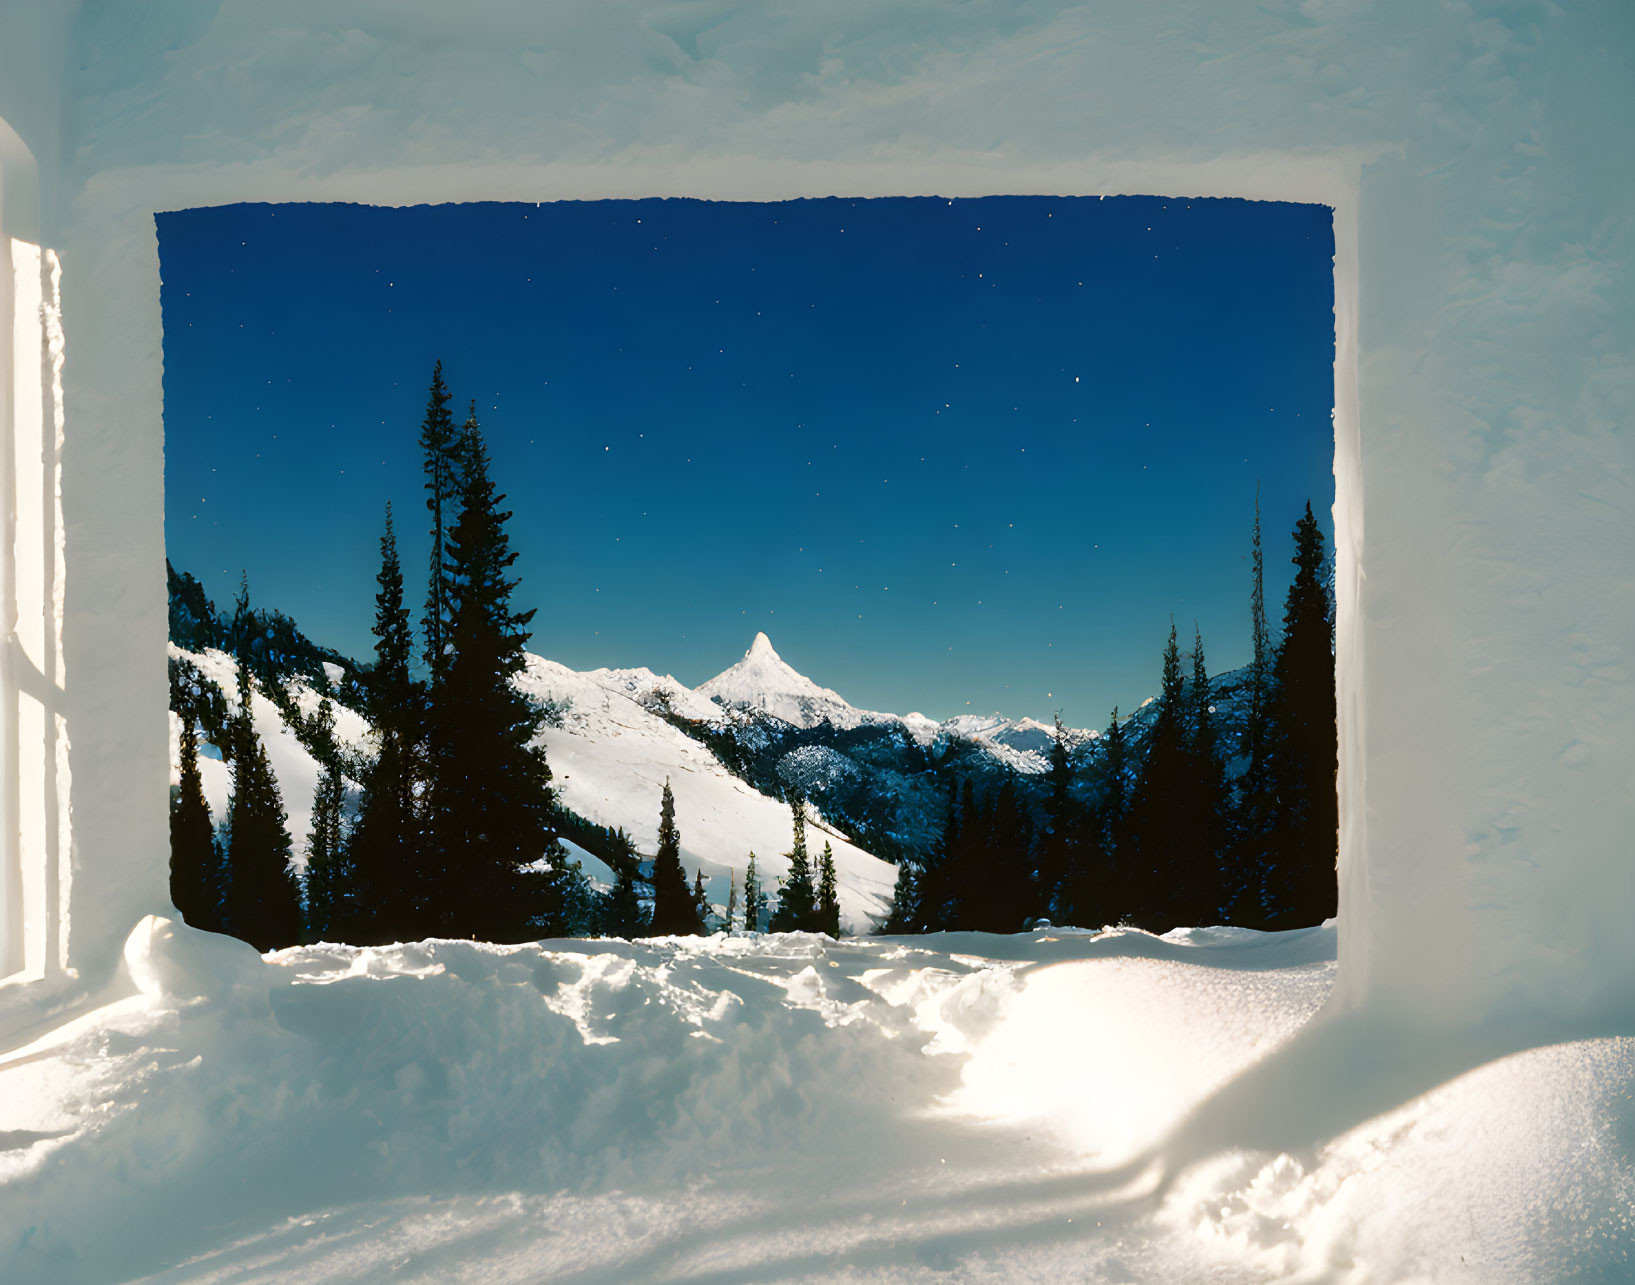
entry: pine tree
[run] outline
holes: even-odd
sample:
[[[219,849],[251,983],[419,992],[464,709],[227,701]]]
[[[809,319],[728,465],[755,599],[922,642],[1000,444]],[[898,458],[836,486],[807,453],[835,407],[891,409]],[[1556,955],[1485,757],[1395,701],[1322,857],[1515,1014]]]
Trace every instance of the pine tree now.
[[[970,926],[982,931],[1009,933],[1020,932],[1025,921],[1037,911],[1038,895],[1029,860],[1032,844],[1032,825],[1019,795],[1015,777],[1008,775],[998,792],[988,818],[987,851],[979,869],[973,871],[973,883],[985,887],[987,897],[970,896],[967,918]]]
[[[708,894],[701,866],[695,873],[693,888],[693,902],[700,935],[708,934],[708,922],[713,913],[708,900]]]
[[[426,934],[425,906],[429,895],[422,844],[424,768],[420,747],[425,708],[424,692],[412,675],[413,635],[404,601],[403,580],[389,503],[386,508],[374,626],[375,660],[365,679],[365,707],[377,741],[377,753],[364,774],[358,819],[346,848],[351,878],[350,895],[336,909],[328,930],[337,939],[362,945],[416,939]]]
[[[655,935],[695,935],[701,931],[694,897],[688,886],[680,859],[680,839],[675,820],[674,796],[668,778],[663,788],[657,850],[653,865],[654,906],[651,929]]]
[[[435,364],[419,438],[425,475],[426,505],[431,517],[431,544],[427,599],[423,621],[426,663],[434,686],[440,682],[448,663],[453,603],[446,544],[456,498],[455,458],[460,444],[448,406],[450,399],[440,360]]]
[[[603,906],[602,935],[632,939],[650,934],[651,926],[649,918],[642,908],[637,884],[636,863],[632,861],[614,865],[615,883]]]
[[[1187,753],[1186,712],[1176,632],[1173,625],[1164,651],[1162,683],[1157,714],[1146,742],[1144,758],[1129,818],[1129,834],[1125,847],[1135,850],[1122,861],[1126,894],[1133,899],[1135,924],[1161,931],[1189,921],[1193,898],[1187,886],[1186,816],[1189,809],[1190,775]]]
[[[1283,638],[1274,663],[1269,735],[1274,816],[1268,855],[1268,911],[1277,926],[1300,926],[1318,923],[1336,913],[1337,899],[1335,868],[1338,847],[1336,702],[1332,614],[1324,579],[1324,538],[1308,502],[1294,532],[1296,574],[1285,603]]]
[[[898,935],[921,931],[922,917],[920,867],[911,859],[905,858],[899,862],[891,907],[880,931],[886,934]]]
[[[460,443],[459,516],[447,532],[447,576],[452,598],[445,644],[447,664],[440,682],[434,680],[429,718],[428,923],[441,934],[510,942],[584,931],[591,905],[583,873],[558,842],[553,825],[555,801],[544,751],[535,741],[546,714],[513,684],[526,662],[525,648],[534,611],[515,611],[510,599],[519,582],[508,574],[516,559],[504,525],[510,517],[490,480],[487,447],[474,417],[468,420]]]
[[[819,862],[819,875],[818,898],[816,910],[815,929],[837,939],[840,935],[840,925],[836,871],[831,844],[826,840]]]
[[[738,891],[735,871],[729,870],[729,897],[726,909],[724,931],[730,934],[737,927],[738,909]]]
[[[1081,927],[1096,927],[1121,921],[1133,907],[1125,863],[1134,860],[1133,845],[1129,843],[1130,782],[1131,768],[1127,729],[1114,706],[1107,729],[1097,743],[1101,797],[1088,824],[1071,869],[1065,919]]]
[[[243,641],[237,660],[238,706],[230,733],[233,789],[228,805],[225,832],[226,884],[222,903],[227,930],[264,952],[295,944],[300,934],[301,912],[298,882],[289,864],[291,843],[279,790],[253,721],[253,687],[246,656],[248,642]],[[237,619],[248,618],[248,589],[241,589]],[[239,631],[240,640],[247,640],[247,633]]]
[[[804,799],[797,793],[791,796],[793,841],[791,850],[785,855],[789,864],[789,873],[780,887],[778,904],[772,916],[770,930],[776,932],[813,931],[816,923],[815,892],[806,844],[804,806]]]
[[[316,787],[310,828],[306,848],[306,941],[336,940],[336,927],[344,927],[352,917],[348,912],[350,900],[355,894],[355,881],[348,866],[342,827],[345,787],[338,758],[333,755],[322,763],[322,773]],[[315,721],[319,730],[333,740],[334,707],[327,697],[321,701]]]
[[[1189,753],[1192,788],[1188,816],[1189,874],[1187,886],[1195,923],[1219,923],[1220,913],[1228,898],[1224,875],[1228,797],[1224,765],[1219,749],[1212,698],[1200,630],[1196,626],[1189,714]]]
[[[987,884],[987,867],[990,854],[991,816],[976,796],[973,780],[967,776],[960,787],[957,825],[951,827],[948,851],[939,867],[939,918],[942,929],[960,931],[979,929],[981,916],[986,909],[985,902],[991,891]]]
[[[1273,688],[1273,655],[1265,609],[1259,489],[1257,484],[1251,554],[1252,569],[1251,616],[1253,655],[1250,671],[1247,719],[1238,750],[1247,763],[1237,782],[1230,831],[1232,858],[1224,877],[1230,922],[1260,927],[1266,923],[1263,908],[1269,835],[1274,821],[1273,786],[1269,761],[1271,742],[1269,723]]]
[[[1054,737],[1050,751],[1049,790],[1045,804],[1045,824],[1040,840],[1037,867],[1037,890],[1034,913],[1062,917],[1071,898],[1067,894],[1067,886],[1076,864],[1075,853],[1079,837],[1075,832],[1075,819],[1070,791],[1073,777],[1067,741],[1067,732],[1059,711],[1054,720]]]
[[[766,907],[766,896],[760,880],[755,853],[751,851],[748,858],[744,884],[745,924],[746,931],[759,932]]]
[[[183,717],[180,738],[180,784],[172,804],[170,816],[170,886],[172,902],[187,924],[211,931],[220,931],[218,872],[219,861],[208,804],[204,798],[197,749],[197,731],[192,719]]]

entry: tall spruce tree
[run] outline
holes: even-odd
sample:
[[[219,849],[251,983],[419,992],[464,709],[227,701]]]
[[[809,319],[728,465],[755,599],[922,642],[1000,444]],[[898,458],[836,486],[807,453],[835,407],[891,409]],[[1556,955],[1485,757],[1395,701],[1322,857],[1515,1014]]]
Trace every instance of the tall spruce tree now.
[[[429,719],[430,791],[428,835],[430,840],[429,921],[441,934],[512,942],[584,931],[589,905],[583,873],[558,842],[553,825],[555,801],[544,750],[534,742],[547,716],[512,681],[526,664],[525,648],[534,611],[515,611],[510,598],[519,582],[508,573],[516,560],[504,525],[511,516],[491,482],[486,445],[474,417],[468,420],[460,443],[459,515],[447,534],[447,575],[452,598],[446,641],[447,667],[440,682],[434,682]]]
[[[1224,765],[1218,741],[1214,707],[1200,630],[1195,624],[1192,676],[1189,692],[1189,754],[1193,784],[1189,812],[1190,875],[1188,888],[1196,923],[1217,923],[1228,899],[1225,878],[1229,802]]]
[[[1266,888],[1269,836],[1275,820],[1270,756],[1272,749],[1270,724],[1274,679],[1274,657],[1265,609],[1261,516],[1257,483],[1251,547],[1251,604],[1252,660],[1250,668],[1247,718],[1237,751],[1246,763],[1236,782],[1230,824],[1231,857],[1223,876],[1229,918],[1233,923],[1262,927],[1266,922],[1263,904]]]
[[[693,892],[689,889],[681,863],[679,830],[676,824],[673,792],[667,778],[662,792],[657,852],[653,864],[654,903],[652,929],[655,935],[698,935],[703,931]]]
[[[170,815],[170,886],[172,902],[187,924],[212,931],[220,931],[219,880],[219,860],[209,808],[204,797],[198,759],[198,736],[193,719],[183,716],[180,737],[180,783],[172,803]]]
[[[1308,503],[1294,531],[1296,575],[1287,595],[1283,620],[1283,638],[1274,663],[1270,729],[1274,816],[1268,852],[1267,911],[1272,922],[1282,927],[1315,924],[1335,914],[1337,899],[1335,868],[1338,842],[1337,793],[1337,736],[1333,624],[1324,571],[1324,537]]]
[[[253,721],[253,687],[247,660],[249,631],[243,631],[237,663],[237,705],[231,729],[232,788],[225,828],[225,866],[227,871],[223,901],[223,915],[228,931],[264,952],[296,944],[301,932],[301,910],[298,882],[290,866],[291,843],[279,789]],[[240,618],[248,615],[247,588],[239,598]]]
[[[939,929],[959,931],[979,929],[991,891],[987,883],[991,853],[991,813],[976,796],[973,779],[967,775],[958,790],[957,823],[945,828],[946,852],[942,854],[937,870],[938,898],[936,910]]]
[[[756,855],[752,850],[748,857],[744,885],[745,931],[760,932],[766,905],[766,896],[758,872]]]
[[[352,884],[350,897],[339,907],[328,929],[340,940],[364,945],[416,939],[426,934],[427,873],[423,863],[424,765],[420,750],[425,707],[424,691],[412,676],[413,636],[389,503],[386,510],[374,623],[375,659],[365,678],[365,708],[376,739],[376,753],[364,774],[359,815],[346,849]]]
[[[1044,807],[1044,826],[1039,843],[1037,863],[1037,891],[1033,913],[1037,915],[1063,916],[1070,898],[1066,895],[1070,876],[1075,866],[1074,851],[1082,837],[1077,835],[1070,791],[1073,777],[1066,729],[1059,711],[1054,719],[1054,734],[1049,757],[1049,788]]]
[[[735,930],[737,924],[739,905],[739,897],[735,871],[729,870],[729,893],[723,930],[729,934]]]
[[[1032,824],[1018,790],[1015,775],[1008,775],[997,793],[989,815],[987,848],[978,871],[973,871],[973,883],[986,887],[987,897],[971,896],[968,900],[968,925],[982,931],[1010,933],[1021,931],[1024,922],[1037,913],[1040,901],[1037,883],[1031,868]]]
[[[1073,865],[1069,898],[1070,922],[1087,928],[1123,921],[1133,907],[1127,866],[1135,855],[1129,837],[1132,768],[1126,723],[1120,720],[1117,706],[1113,707],[1107,729],[1097,744],[1101,797],[1084,832],[1085,842]]]
[[[1134,908],[1133,920],[1138,926],[1160,930],[1192,922],[1194,898],[1190,887],[1187,816],[1190,810],[1190,765],[1187,752],[1186,709],[1176,633],[1173,623],[1164,652],[1159,708],[1149,733],[1129,819],[1129,835],[1125,847],[1134,847],[1134,853],[1122,861],[1126,892]]]
[[[709,921],[713,914],[708,898],[708,894],[701,866],[696,871],[692,892],[694,905],[701,935],[709,932]]]
[[[431,520],[431,543],[427,598],[423,620],[426,662],[432,685],[439,684],[448,664],[453,606],[452,584],[447,553],[447,539],[457,499],[456,458],[460,442],[448,404],[451,399],[439,361],[435,364],[419,438],[425,476],[426,504]]]
[[[337,928],[346,926],[354,917],[348,913],[357,886],[348,862],[343,833],[343,812],[345,787],[338,755],[333,752],[321,762],[322,771],[316,786],[306,849],[305,889],[306,893],[305,941],[338,940]],[[315,716],[316,740],[333,746],[334,708],[328,697],[323,699]]]
[[[789,864],[789,872],[779,889],[778,904],[771,917],[770,930],[776,932],[813,931],[816,927],[815,891],[806,841],[804,799],[798,792],[791,795],[793,838],[791,850],[785,854]]]
[[[819,876],[815,923],[815,929],[837,939],[840,935],[840,926],[836,870],[831,844],[826,840],[819,862]]]

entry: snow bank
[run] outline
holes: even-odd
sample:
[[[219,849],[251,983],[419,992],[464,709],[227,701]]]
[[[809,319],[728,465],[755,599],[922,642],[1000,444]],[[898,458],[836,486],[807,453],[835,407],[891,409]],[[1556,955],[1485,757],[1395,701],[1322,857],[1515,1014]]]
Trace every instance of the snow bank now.
[[[806,935],[498,946],[442,941],[369,949],[321,945],[260,957],[241,943],[149,917],[129,937],[119,991],[100,1009],[0,1059],[0,1278],[31,1282],[536,1281],[1456,1280],[1492,1282],[1619,1276],[1629,1257],[1635,1039],[1587,1039],[1466,1065],[1402,1080],[1361,1033],[1308,1022],[1334,978],[1334,927],[1272,936],[1237,930],[938,936],[834,942]],[[1322,1082],[1304,1095],[1288,1088],[1291,1065]],[[1283,1134],[1256,1136],[1255,1120],[1285,1120]]]

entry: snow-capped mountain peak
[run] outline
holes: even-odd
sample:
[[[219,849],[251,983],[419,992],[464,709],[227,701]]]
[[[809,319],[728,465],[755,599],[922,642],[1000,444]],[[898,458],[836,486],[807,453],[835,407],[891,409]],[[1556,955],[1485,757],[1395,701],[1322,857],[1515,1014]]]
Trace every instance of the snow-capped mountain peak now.
[[[798,727],[811,727],[825,721],[840,727],[855,726],[866,718],[835,691],[822,687],[788,665],[777,653],[765,632],[758,632],[741,661],[695,689],[700,694],[724,705],[762,711]]]

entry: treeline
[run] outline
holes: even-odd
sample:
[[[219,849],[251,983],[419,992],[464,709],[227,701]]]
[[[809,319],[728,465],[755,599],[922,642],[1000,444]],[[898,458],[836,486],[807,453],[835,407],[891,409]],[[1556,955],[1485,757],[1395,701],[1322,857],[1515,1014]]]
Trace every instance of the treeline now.
[[[1013,932],[1038,919],[1092,927],[1125,922],[1160,932],[1176,926],[1227,923],[1263,929],[1313,925],[1336,913],[1337,751],[1332,608],[1325,571],[1324,538],[1308,504],[1293,531],[1295,576],[1285,603],[1281,639],[1274,649],[1266,619],[1258,502],[1252,540],[1251,610],[1254,654],[1247,682],[1248,711],[1238,745],[1223,745],[1200,636],[1195,630],[1188,679],[1173,625],[1164,653],[1155,715],[1138,743],[1115,707],[1108,727],[1076,764],[1059,717],[1045,799],[1037,810],[1024,806],[1014,781],[980,796],[970,781],[949,790],[941,837],[929,855],[902,862],[887,932],[966,930]]]
[[[437,936],[516,941],[594,931],[604,910],[557,837],[559,817],[544,752],[534,741],[549,712],[515,688],[534,612],[513,609],[514,559],[474,403],[463,425],[455,426],[439,362],[419,435],[432,546],[417,650],[389,504],[386,511],[375,600],[373,665],[357,671],[344,658],[312,648],[283,617],[253,611],[242,587],[230,624],[220,627],[202,593],[181,582],[182,637],[228,648],[236,661],[237,709],[210,702],[192,675],[172,673],[182,695],[181,779],[172,808],[172,897],[189,923],[241,937],[264,950],[315,939],[370,944]],[[295,873],[283,802],[252,718],[256,692],[275,702],[321,765],[303,878]],[[341,666],[346,684],[376,734],[375,754],[350,762],[337,744],[324,660]],[[197,765],[200,724],[232,770],[232,791],[223,823],[212,827]],[[309,674],[324,697],[315,716],[301,715],[282,680],[292,669]],[[346,777],[354,772],[360,795],[355,820],[347,818]]]

